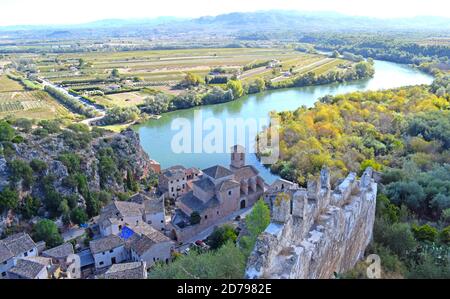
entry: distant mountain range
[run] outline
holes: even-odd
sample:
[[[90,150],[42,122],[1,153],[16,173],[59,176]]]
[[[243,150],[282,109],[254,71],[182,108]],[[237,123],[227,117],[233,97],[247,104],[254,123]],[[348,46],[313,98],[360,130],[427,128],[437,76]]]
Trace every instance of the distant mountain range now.
[[[440,17],[430,17],[424,16],[409,18],[384,19],[364,17],[349,16],[331,12],[302,12],[273,10],[244,13],[239,12],[191,19],[172,17],[162,17],[147,19],[110,19],[75,25],[51,25],[29,26],[8,26],[0,27],[0,32],[38,31],[45,32],[50,36],[55,33],[78,34],[84,30],[99,30],[107,36],[109,31],[116,37],[124,34],[129,35],[133,33],[146,31],[155,33],[212,32],[223,32],[228,33],[241,32],[245,33],[254,32],[298,31],[303,32],[326,31],[366,31],[389,30],[413,30],[418,31],[434,30],[450,32],[450,18]]]

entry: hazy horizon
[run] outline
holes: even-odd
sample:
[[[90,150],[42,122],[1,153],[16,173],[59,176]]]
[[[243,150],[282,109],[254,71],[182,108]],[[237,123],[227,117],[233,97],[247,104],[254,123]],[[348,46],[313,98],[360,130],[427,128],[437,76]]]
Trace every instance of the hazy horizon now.
[[[427,1],[413,0],[408,1],[402,0],[396,1],[380,0],[374,5],[370,0],[318,0],[313,2],[304,0],[280,0],[276,1],[262,0],[248,0],[244,1],[230,0],[225,2],[216,0],[193,0],[188,3],[182,0],[167,0],[156,5],[144,0],[128,0],[126,7],[117,0],[89,0],[78,0],[75,6],[71,5],[70,9],[66,9],[61,3],[62,1],[43,0],[39,1],[23,0],[0,0],[0,9],[5,12],[0,21],[0,26],[27,26],[74,25],[110,19],[151,19],[163,17],[193,18],[239,12],[251,12],[275,10],[295,11],[309,13],[335,13],[350,16],[390,19],[418,17],[450,17],[450,5],[441,0],[431,0]]]

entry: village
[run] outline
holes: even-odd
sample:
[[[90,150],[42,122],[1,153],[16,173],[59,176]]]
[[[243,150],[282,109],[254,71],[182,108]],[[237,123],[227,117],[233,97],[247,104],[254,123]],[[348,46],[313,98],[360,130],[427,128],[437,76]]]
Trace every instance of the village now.
[[[150,167],[159,174],[158,187],[153,190],[141,191],[124,201],[114,201],[104,207],[99,216],[93,218],[87,224],[76,227],[63,234],[64,244],[49,249],[43,241],[35,242],[29,234],[23,232],[11,235],[0,241],[0,278],[5,279],[144,279],[156,263],[170,263],[177,254],[188,254],[192,248],[204,251],[210,250],[206,239],[219,225],[230,224],[240,230],[245,226],[243,220],[257,200],[264,198],[267,204],[272,206],[277,194],[285,191],[290,195],[299,186],[281,178],[270,186],[264,181],[253,166],[245,164],[245,150],[242,146],[236,145],[231,148],[231,159],[229,168],[217,165],[202,170],[180,166],[175,166],[162,170],[158,162],[151,160]],[[88,240],[84,239],[87,234],[91,236]]]

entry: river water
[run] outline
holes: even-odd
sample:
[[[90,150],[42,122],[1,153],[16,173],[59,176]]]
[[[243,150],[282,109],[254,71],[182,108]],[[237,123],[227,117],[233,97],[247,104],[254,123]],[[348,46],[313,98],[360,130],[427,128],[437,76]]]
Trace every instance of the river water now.
[[[270,111],[292,111],[303,105],[309,107],[313,106],[317,99],[328,94],[335,95],[358,91],[389,89],[408,85],[431,84],[433,77],[409,66],[388,62],[374,60],[375,74],[373,78],[345,83],[276,90],[243,97],[238,100],[222,104],[196,107],[191,109],[176,111],[163,114],[159,120],[151,120],[134,128],[139,132],[142,146],[151,158],[161,163],[162,168],[178,165],[203,169],[218,164],[228,167],[230,160],[230,155],[225,151],[227,143],[232,144],[237,140],[224,141],[222,146],[216,143],[217,148],[223,149],[220,153],[212,152],[206,148],[198,148],[202,141],[208,144],[207,138],[213,130],[222,130],[226,137],[226,120],[241,120],[246,121],[253,120],[259,127],[259,129],[246,131],[245,144],[248,148],[261,126],[268,124]],[[177,137],[181,127],[171,129],[176,123],[181,124],[190,123],[191,140],[184,139],[185,144],[190,145],[185,147],[185,151],[181,153],[179,149],[171,145]],[[248,152],[245,163],[253,165],[260,171],[260,175],[270,184],[278,177],[273,174],[259,162],[254,154]],[[218,122],[222,124],[224,129],[220,129]],[[207,123],[215,124],[208,128]]]

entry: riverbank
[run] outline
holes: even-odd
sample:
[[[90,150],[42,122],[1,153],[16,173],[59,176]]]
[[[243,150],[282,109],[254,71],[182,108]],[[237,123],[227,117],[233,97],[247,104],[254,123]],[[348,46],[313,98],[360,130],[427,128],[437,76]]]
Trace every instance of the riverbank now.
[[[351,82],[330,84],[325,85],[273,90],[246,96],[231,102],[214,105],[198,106],[194,108],[174,111],[162,114],[160,120],[152,120],[132,127],[140,134],[141,144],[150,157],[161,163],[162,168],[178,165],[203,169],[216,164],[227,166],[229,162],[229,155],[225,152],[206,153],[202,150],[199,154],[194,151],[193,137],[189,146],[190,152],[177,153],[173,151],[171,143],[177,131],[171,129],[172,123],[175,119],[186,119],[190,124],[194,124],[195,114],[204,124],[206,119],[216,119],[220,123],[225,124],[227,120],[240,118],[245,121],[253,119],[263,126],[268,124],[270,112],[292,111],[301,106],[313,107],[317,99],[326,95],[335,95],[344,94],[356,91],[377,90],[395,88],[408,85],[431,84],[433,77],[410,67],[399,64],[375,60],[374,64],[375,72],[373,78]],[[255,155],[247,149],[247,163],[256,167],[266,182],[270,183],[279,178],[261,165]],[[247,133],[246,139],[247,147],[250,142],[255,140],[258,130]],[[211,131],[200,128],[201,140]]]

